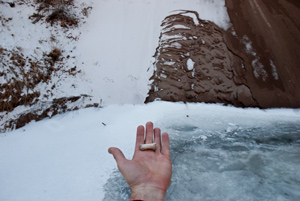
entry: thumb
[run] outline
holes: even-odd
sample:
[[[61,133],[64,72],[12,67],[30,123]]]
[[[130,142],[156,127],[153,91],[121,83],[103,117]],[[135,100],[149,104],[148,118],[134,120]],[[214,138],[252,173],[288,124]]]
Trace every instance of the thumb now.
[[[118,165],[125,162],[127,160],[124,155],[120,149],[114,147],[110,147],[108,150],[109,153],[112,154],[116,161]]]

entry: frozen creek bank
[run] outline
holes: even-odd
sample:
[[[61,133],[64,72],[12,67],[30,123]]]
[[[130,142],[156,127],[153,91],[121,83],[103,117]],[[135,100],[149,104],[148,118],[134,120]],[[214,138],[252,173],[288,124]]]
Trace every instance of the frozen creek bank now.
[[[157,99],[172,101],[220,103],[243,107],[258,107],[262,108],[277,107],[300,107],[298,57],[298,14],[299,4],[288,1],[272,2],[269,7],[263,3],[249,1],[234,3],[230,1],[222,1],[191,0],[188,4],[184,1],[174,1],[172,5],[167,1],[92,1],[60,1],[52,0],[37,4],[33,1],[0,1],[2,25],[0,35],[1,39],[0,58],[3,64],[3,68],[0,73],[0,106],[0,131],[2,132],[23,126],[32,120],[38,120],[68,111],[88,107],[115,104],[139,104]],[[264,22],[257,27],[254,22]],[[260,38],[265,40],[260,47]],[[63,21],[52,19],[56,16]],[[277,13],[269,13],[273,8]],[[282,23],[280,16],[287,22]],[[282,39],[277,43],[276,38]]]
[[[171,140],[171,152],[173,164],[173,171],[172,182],[167,195],[167,200],[289,200],[298,200],[300,196],[299,165],[300,141],[300,110],[282,109],[267,110],[249,109],[242,109],[217,105],[157,102],[146,105],[139,105],[109,106],[102,109],[91,108],[58,115],[52,118],[33,123],[10,133],[0,135],[0,200],[73,200],[111,200],[115,201],[128,200],[129,192],[128,187],[117,171],[117,166],[112,156],[107,153],[108,147],[113,146],[119,147],[130,160],[134,150],[136,126],[145,124],[149,120],[153,121],[154,125],[169,133]]]
[[[219,26],[224,28],[228,27],[229,21],[224,1],[192,0],[188,2],[182,0],[178,1],[162,1],[158,0],[136,1],[101,0],[97,1],[71,0],[65,1],[55,0],[38,2],[31,0],[25,1],[21,0],[12,2],[5,0],[0,2],[0,18],[2,26],[0,32],[1,43],[0,52],[0,59],[3,64],[0,74],[0,107],[0,131],[2,132],[23,126],[32,120],[39,120],[56,114],[91,106],[105,106],[113,104],[143,104],[149,90],[149,79],[153,72],[153,55],[158,42],[161,21],[174,10],[183,9],[187,10],[196,9],[202,19],[213,21]]]
[[[299,120],[294,116],[280,118],[279,114],[285,110],[262,111],[258,110],[244,110],[208,105],[197,106],[188,104],[185,109],[176,109],[176,116],[165,118],[156,124],[160,126],[171,135],[171,148],[173,168],[172,180],[166,200],[290,200],[298,200],[300,196],[300,175],[298,169],[300,162],[300,127]],[[105,186],[107,200],[127,200],[129,196],[129,189],[119,172],[115,171]]]

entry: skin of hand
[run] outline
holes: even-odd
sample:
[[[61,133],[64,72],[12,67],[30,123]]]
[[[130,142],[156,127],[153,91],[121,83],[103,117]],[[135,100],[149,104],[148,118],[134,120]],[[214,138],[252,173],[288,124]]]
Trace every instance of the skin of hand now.
[[[164,199],[171,180],[172,172],[172,167],[170,155],[170,150],[169,137],[167,133],[163,133],[161,137],[161,132],[159,128],[153,129],[153,123],[149,121],[146,125],[146,134],[144,137],[145,130],[144,126],[139,126],[137,129],[136,142],[134,155],[132,160],[127,160],[121,150],[112,146],[108,150],[109,153],[113,155],[117,163],[118,168],[126,181],[130,187],[131,191],[131,196],[130,200],[145,200],[150,201],[154,200],[158,201]],[[150,150],[141,151],[139,148],[141,144],[147,144],[156,142],[156,151]]]

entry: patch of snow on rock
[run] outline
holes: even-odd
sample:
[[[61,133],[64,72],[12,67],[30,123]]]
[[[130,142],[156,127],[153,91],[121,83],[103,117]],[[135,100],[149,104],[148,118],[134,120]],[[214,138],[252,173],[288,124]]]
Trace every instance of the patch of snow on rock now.
[[[193,70],[194,68],[194,63],[195,63],[190,57],[187,61],[187,66],[188,70]]]

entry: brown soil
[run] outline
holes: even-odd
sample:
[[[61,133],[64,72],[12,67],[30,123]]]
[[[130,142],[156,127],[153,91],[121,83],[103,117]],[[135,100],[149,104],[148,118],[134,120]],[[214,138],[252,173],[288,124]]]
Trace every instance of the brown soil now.
[[[57,86],[57,82],[52,82],[53,78],[63,79],[70,76],[75,76],[82,71],[77,71],[76,66],[72,66],[66,65],[66,60],[70,59],[70,55],[66,56],[62,55],[65,51],[54,46],[50,52],[43,52],[43,56],[39,58],[34,55],[24,55],[22,47],[16,46],[15,48],[7,49],[0,47],[0,76],[3,80],[0,84],[0,133],[21,127],[33,120],[37,121],[47,117],[52,117],[53,115],[86,107],[99,107],[98,103],[92,104],[92,99],[87,95],[82,94],[77,96],[67,97],[62,97],[58,98],[55,93]],[[43,23],[48,22],[55,26],[49,31],[57,29],[57,24],[68,29],[76,27],[79,19],[83,20],[80,13],[75,13],[73,10],[75,7],[72,0],[63,1],[59,0],[47,0],[27,1],[19,0],[12,3],[1,1],[0,4],[8,4],[13,8],[25,4],[30,7],[35,7],[37,13],[33,14],[30,18],[34,24],[38,22]],[[4,27],[9,27],[13,18],[7,18],[4,16],[0,16],[0,24]],[[86,7],[82,9],[82,15],[87,17],[92,8]],[[78,40],[78,36],[74,37],[72,34],[64,36],[70,40]],[[56,44],[57,43],[55,35],[51,34],[50,41]],[[41,39],[39,42],[42,43]]]
[[[34,88],[41,83],[47,83],[52,77],[52,73],[62,70],[60,67],[55,67],[55,62],[59,61],[61,55],[61,51],[55,47],[47,56],[46,54],[44,60],[39,61],[33,58],[26,57],[18,50],[13,50],[11,51],[6,49],[0,48],[0,58],[4,67],[0,70],[0,74],[7,82],[0,84],[0,112],[10,112],[20,105],[24,105],[26,106],[35,104],[38,100],[39,95],[40,97],[40,92]]]
[[[8,132],[7,131],[20,128],[32,121],[37,121],[54,116],[54,115],[64,113],[68,111],[74,111],[80,109],[79,107],[75,106],[75,105],[70,107],[69,104],[72,103],[78,103],[83,102],[84,98],[88,98],[88,95],[80,95],[82,96],[65,97],[57,99],[52,100],[54,101],[41,103],[36,107],[38,109],[33,109],[29,111],[26,111],[17,115],[17,116],[18,117],[9,119],[2,124],[1,125],[0,129],[0,133],[3,132]],[[86,104],[84,108],[93,107],[99,107],[99,104],[95,103],[96,104],[87,105]]]
[[[38,6],[36,10],[37,12],[30,16],[29,19],[31,19],[33,24],[37,23],[45,17],[45,21],[51,24],[51,26],[58,23],[62,27],[66,28],[73,27],[77,27],[79,22],[79,20],[77,16],[73,14],[71,14],[71,9],[74,5],[74,1],[72,0],[65,1],[57,0],[37,0],[36,3]]]
[[[219,103],[229,104],[240,107],[258,107],[262,108],[279,107],[290,107],[295,108],[300,107],[300,70],[299,66],[300,44],[300,16],[299,4],[294,1],[249,0],[245,1],[237,0],[227,0],[226,3],[232,26],[228,31],[224,31],[211,22],[200,20],[196,12],[185,11],[166,17],[163,22],[159,45],[155,55],[156,60],[154,64],[155,71],[150,80],[153,80],[152,87],[145,102],[149,102],[159,99],[169,101],[198,102]],[[198,18],[199,24],[193,20],[192,15]],[[186,63],[192,60],[193,68]]]

